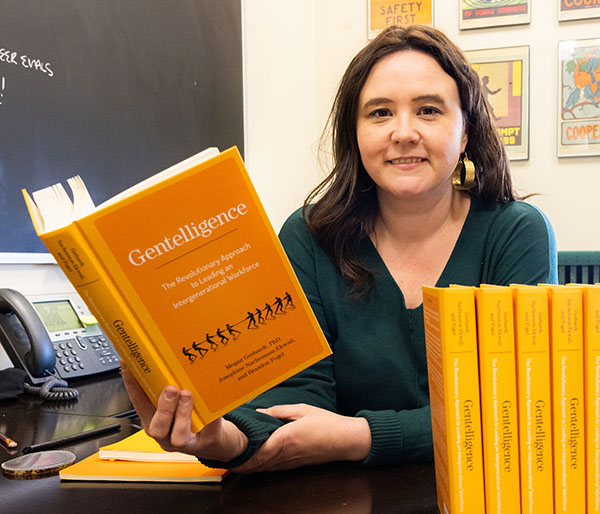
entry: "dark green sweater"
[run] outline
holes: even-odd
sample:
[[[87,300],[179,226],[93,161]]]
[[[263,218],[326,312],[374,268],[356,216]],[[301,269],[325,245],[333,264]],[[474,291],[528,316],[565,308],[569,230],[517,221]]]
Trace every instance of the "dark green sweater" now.
[[[308,231],[299,211],[295,211],[281,229],[280,238],[318,320],[333,350],[334,354],[225,416],[247,434],[250,442],[247,452],[230,462],[204,461],[207,465],[233,467],[247,460],[283,421],[255,412],[255,407],[266,407],[278,404],[307,403],[346,415],[366,417],[373,438],[371,451],[364,463],[370,465],[432,459],[432,443],[422,305],[414,309],[406,309],[402,293],[367,236],[361,242],[361,258],[375,273],[374,289],[358,301],[348,298],[349,287],[331,261]],[[482,283],[505,285],[512,283],[557,283],[556,246],[553,231],[547,219],[538,209],[527,203],[517,202],[485,208],[474,198],[470,210],[455,247],[437,284],[443,287],[451,283],[476,286]]]

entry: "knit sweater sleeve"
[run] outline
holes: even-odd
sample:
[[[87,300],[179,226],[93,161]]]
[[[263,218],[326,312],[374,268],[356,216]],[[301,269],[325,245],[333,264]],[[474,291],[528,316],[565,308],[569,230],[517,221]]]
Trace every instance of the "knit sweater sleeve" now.
[[[414,462],[429,461],[433,459],[433,455],[430,406],[425,406],[420,408],[400,411],[388,410],[373,411],[363,410],[358,412],[357,416],[366,418],[371,432],[371,449],[368,456],[362,463],[366,466],[375,466],[393,464],[400,462]]]

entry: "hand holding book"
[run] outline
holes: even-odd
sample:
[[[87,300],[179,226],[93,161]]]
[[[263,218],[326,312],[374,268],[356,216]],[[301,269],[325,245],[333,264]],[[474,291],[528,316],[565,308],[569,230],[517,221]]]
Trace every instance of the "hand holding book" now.
[[[122,362],[122,377],[131,401],[138,414],[146,432],[157,440],[163,449],[188,453],[203,458],[227,462],[242,454],[246,449],[248,441],[245,435],[232,423],[220,417],[203,427],[201,431],[194,433],[191,428],[191,418],[193,406],[193,402],[190,391],[185,390],[181,391],[174,386],[167,386],[160,394],[156,409],[129,369]]]
[[[268,409],[258,409],[265,414],[290,421],[276,431],[249,460],[231,470],[242,473],[288,469],[302,465],[322,463],[341,460],[362,460],[368,455],[371,445],[370,428],[365,418],[344,416],[313,406],[300,404],[274,406]],[[147,433],[155,438],[164,450],[189,453],[200,458],[228,462],[245,453],[249,440],[233,423],[220,418],[207,425],[199,433],[192,433],[190,426],[192,399],[190,391],[180,391],[172,386],[165,388],[159,397],[157,410],[152,404],[127,368],[123,366],[123,379],[131,400],[139,415]],[[292,442],[303,441],[299,445]]]

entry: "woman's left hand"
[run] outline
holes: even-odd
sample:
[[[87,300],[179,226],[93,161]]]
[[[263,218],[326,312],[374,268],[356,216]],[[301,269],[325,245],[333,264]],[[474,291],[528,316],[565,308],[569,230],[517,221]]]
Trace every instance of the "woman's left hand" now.
[[[231,471],[245,473],[289,469],[307,465],[343,460],[358,461],[367,457],[371,446],[371,437],[369,425],[365,418],[344,416],[316,407],[304,404],[295,404],[291,405],[279,405],[264,409],[257,410],[273,417],[291,421],[276,430],[252,457],[242,465]]]

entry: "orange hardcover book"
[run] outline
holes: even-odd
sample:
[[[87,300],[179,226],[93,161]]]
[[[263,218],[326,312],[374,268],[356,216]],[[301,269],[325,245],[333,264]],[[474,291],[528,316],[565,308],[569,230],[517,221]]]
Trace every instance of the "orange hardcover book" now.
[[[70,466],[59,471],[60,480],[91,481],[115,481],[138,482],[221,482],[228,472],[223,469],[209,468],[197,461],[193,463],[171,462],[143,462],[108,460],[101,460],[97,451],[92,455]]]
[[[220,153],[215,149],[206,150],[146,180],[95,208],[80,178],[69,179],[74,201],[59,184],[30,195],[23,191],[35,229],[153,402],[165,385],[173,384],[191,391],[194,397],[193,430],[199,428],[332,353],[250,180],[236,147]]]
[[[548,295],[546,288],[526,285],[511,285],[513,293],[517,371],[517,380],[521,489],[521,513],[526,514],[544,514],[553,512],[552,419],[551,414],[550,365]]]
[[[582,288],[573,286],[547,286],[549,294],[551,366],[551,382],[553,422],[554,494],[554,513],[580,514],[585,511],[586,495],[584,435],[584,385]]]
[[[505,287],[483,285],[474,291],[476,302],[479,363],[479,382],[481,397],[482,433],[485,489],[486,493],[486,514],[514,513],[520,512],[520,487],[519,466],[518,419],[512,289]]]
[[[584,354],[585,420],[586,425],[585,436],[586,458],[587,514],[600,514],[600,285],[584,285],[583,290],[583,326]]]
[[[423,286],[423,305],[429,384],[437,495],[440,512],[451,514],[482,514],[485,510],[478,373],[477,334],[474,291],[471,287],[439,288]]]

